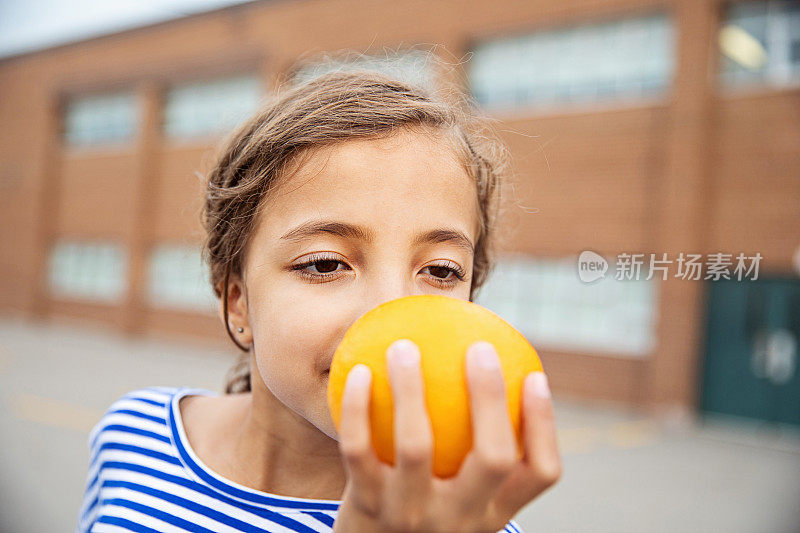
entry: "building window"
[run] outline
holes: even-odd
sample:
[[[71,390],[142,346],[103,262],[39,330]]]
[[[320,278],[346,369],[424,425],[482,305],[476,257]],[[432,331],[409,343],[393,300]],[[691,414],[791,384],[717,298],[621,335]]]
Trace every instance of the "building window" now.
[[[80,146],[125,143],[132,140],[136,132],[138,105],[135,95],[131,93],[121,93],[87,96],[73,99],[66,102],[64,120],[64,138],[67,144],[73,146]]]
[[[719,43],[721,56],[720,65],[723,83],[736,86],[751,84],[764,84],[776,86],[782,86],[800,83],[800,4],[796,1],[758,1],[731,4],[726,7],[719,36]]]
[[[671,84],[674,58],[672,21],[663,14],[541,31],[529,35],[500,38],[476,44],[468,68],[470,88],[477,102],[486,108],[507,108],[520,107],[543,108],[568,104],[658,96]]]
[[[119,303],[125,294],[127,283],[127,261],[125,249],[120,244],[99,242],[93,243],[74,241],[60,241],[51,248],[49,267],[49,284],[51,294],[57,298],[82,300],[103,303]]]
[[[655,346],[656,280],[617,280],[611,275],[587,285],[578,278],[575,259],[543,259],[515,256],[508,256],[498,261],[496,269],[479,293],[475,301],[500,315],[526,336],[535,348],[632,357],[646,356]]]
[[[359,55],[343,60],[334,60],[319,62],[311,62],[298,67],[292,77],[292,83],[301,83],[333,71],[374,70],[418,86],[433,90],[436,77],[434,71],[429,62],[429,52],[411,49],[388,53],[384,55]]]
[[[166,136],[172,138],[190,138],[214,136],[233,128],[257,110],[263,94],[262,84],[255,75],[242,75],[185,84],[173,87],[167,91],[165,106],[164,128]]]
[[[154,307],[206,312],[214,312],[217,300],[209,281],[208,269],[197,247],[180,245],[164,244],[155,247],[150,254],[149,265],[148,296],[150,303]]]

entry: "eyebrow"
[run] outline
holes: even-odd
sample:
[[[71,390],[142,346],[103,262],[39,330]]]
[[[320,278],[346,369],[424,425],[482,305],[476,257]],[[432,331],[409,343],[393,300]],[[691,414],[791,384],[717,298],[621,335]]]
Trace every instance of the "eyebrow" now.
[[[328,234],[344,238],[372,242],[374,238],[374,234],[370,229],[342,222],[329,220],[315,221],[311,220],[304,223],[289,231],[280,238],[291,242],[298,242],[315,235]],[[470,254],[474,254],[474,246],[470,239],[460,230],[447,228],[436,228],[417,234],[413,240],[411,245],[446,243],[453,244]]]

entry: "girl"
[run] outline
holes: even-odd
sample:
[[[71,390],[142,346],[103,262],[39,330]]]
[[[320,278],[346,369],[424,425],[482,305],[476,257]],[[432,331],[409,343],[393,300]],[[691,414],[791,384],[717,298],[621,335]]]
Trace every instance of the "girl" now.
[[[207,233],[204,251],[228,336],[245,352],[221,396],[200,388],[154,387],[132,391],[114,402],[90,434],[91,463],[77,531],[250,531],[366,533],[376,531],[519,532],[512,516],[559,478],[561,467],[547,382],[542,372],[531,373],[525,380],[522,402],[525,455],[518,460],[496,353],[488,342],[473,343],[466,355],[475,445],[456,477],[444,480],[431,475],[432,438],[425,406],[417,346],[400,338],[387,351],[395,407],[396,465],[379,462],[370,446],[368,414],[370,370],[359,364],[347,375],[340,435],[334,426],[326,402],[328,371],[333,354],[348,327],[362,314],[383,302],[411,294],[436,293],[471,300],[492,268],[491,253],[504,157],[502,147],[482,132],[483,122],[464,99],[454,101],[376,72],[358,71],[328,73],[278,95],[231,136],[208,179],[203,219]]]

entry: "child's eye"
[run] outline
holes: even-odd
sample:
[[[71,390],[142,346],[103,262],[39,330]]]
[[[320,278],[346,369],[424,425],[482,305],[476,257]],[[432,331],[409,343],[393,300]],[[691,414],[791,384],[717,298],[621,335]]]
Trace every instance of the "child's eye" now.
[[[454,285],[460,281],[464,281],[466,274],[463,268],[460,267],[453,263],[448,262],[446,265],[430,265],[426,267],[432,273],[432,278],[436,284],[442,287],[448,287]],[[447,277],[452,273],[453,277]]]
[[[341,270],[350,269],[345,263],[332,257],[320,256],[312,256],[309,260],[292,267],[292,271],[296,271],[302,276],[315,281],[324,281],[330,278],[337,277],[335,273]],[[456,284],[459,281],[464,281],[466,274],[463,269],[454,263],[449,262],[444,265],[431,265],[424,267],[430,271],[430,276],[439,287],[449,287]],[[342,265],[344,269],[339,269],[337,265]]]
[[[309,260],[301,264],[293,266],[292,270],[298,271],[299,274],[307,278],[317,281],[323,281],[328,278],[334,277],[334,273],[338,271],[337,266],[342,265],[349,269],[345,263],[334,258],[322,256],[312,256]],[[317,272],[310,271],[311,266]]]

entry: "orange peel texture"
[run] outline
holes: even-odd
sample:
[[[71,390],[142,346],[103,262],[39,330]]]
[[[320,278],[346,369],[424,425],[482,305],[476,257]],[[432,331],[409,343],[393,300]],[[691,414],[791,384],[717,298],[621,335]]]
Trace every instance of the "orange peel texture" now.
[[[368,366],[372,373],[370,413],[372,443],[379,460],[394,465],[393,401],[386,358],[387,349],[396,340],[406,338],[414,342],[421,351],[421,365],[425,386],[425,398],[434,439],[433,474],[444,479],[455,475],[472,447],[472,428],[466,372],[466,350],[472,343],[481,340],[489,341],[498,352],[506,388],[508,413],[516,436],[519,458],[523,452],[523,440],[521,428],[521,396],[523,380],[528,373],[543,370],[537,352],[520,332],[495,313],[480,305],[464,300],[442,295],[413,295],[386,302],[370,310],[354,322],[345,334],[334,355],[330,369],[327,398],[333,421],[340,431],[342,398],[347,374],[354,365],[362,363]]]

